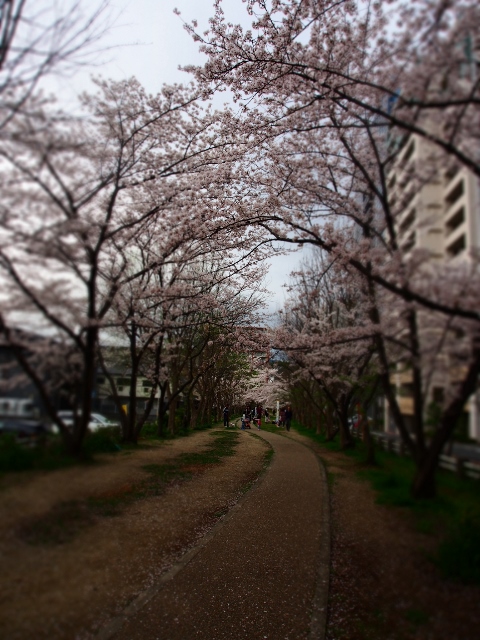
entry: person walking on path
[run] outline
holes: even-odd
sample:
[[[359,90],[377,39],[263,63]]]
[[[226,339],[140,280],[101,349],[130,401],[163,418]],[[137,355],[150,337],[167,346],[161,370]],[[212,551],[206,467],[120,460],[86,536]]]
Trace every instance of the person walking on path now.
[[[261,427],[262,409],[262,407],[260,406],[258,407],[257,408],[257,428],[260,429]]]
[[[290,431],[291,422],[293,417],[293,413],[292,410],[291,405],[288,405],[285,411],[285,422],[287,431]]]
[[[228,406],[225,406],[223,410],[223,419],[224,427],[228,427],[229,423],[229,411]]]

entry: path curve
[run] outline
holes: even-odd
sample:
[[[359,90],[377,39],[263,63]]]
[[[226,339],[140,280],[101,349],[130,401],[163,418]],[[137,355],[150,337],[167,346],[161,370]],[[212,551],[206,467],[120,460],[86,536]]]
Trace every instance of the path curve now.
[[[153,589],[130,613],[101,633],[98,637],[120,640],[192,640],[197,638],[220,639],[323,640],[325,632],[329,557],[329,518],[328,493],[324,468],[314,453],[301,443],[274,433],[254,432],[271,444],[275,452],[271,465],[263,477],[205,542]],[[242,437],[251,437],[248,432]]]

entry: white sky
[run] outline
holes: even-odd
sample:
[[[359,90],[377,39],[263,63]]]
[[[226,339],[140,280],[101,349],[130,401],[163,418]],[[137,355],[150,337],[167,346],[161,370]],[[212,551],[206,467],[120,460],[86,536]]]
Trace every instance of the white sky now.
[[[149,93],[156,93],[164,83],[187,83],[190,78],[188,74],[179,70],[179,66],[190,64],[202,64],[205,58],[198,50],[198,46],[184,29],[182,21],[189,22],[194,19],[198,20],[198,28],[201,33],[208,28],[208,20],[213,14],[213,0],[111,0],[109,11],[111,26],[101,41],[99,46],[105,49],[96,56],[94,68],[78,70],[74,76],[57,78],[51,82],[52,89],[65,104],[74,104],[75,96],[92,88],[90,78],[92,74],[118,80],[136,76]],[[288,278],[290,271],[296,267],[299,258],[295,255],[273,259],[268,279],[273,296],[269,311],[276,311],[283,305],[284,295],[282,285]],[[222,4],[224,12],[230,21],[249,27],[249,18],[243,0],[224,0]],[[99,6],[101,0],[82,0],[85,14],[93,13]],[[176,7],[181,13],[181,17],[173,13]],[[226,99],[222,93],[222,101]],[[222,102],[215,106],[221,107]]]

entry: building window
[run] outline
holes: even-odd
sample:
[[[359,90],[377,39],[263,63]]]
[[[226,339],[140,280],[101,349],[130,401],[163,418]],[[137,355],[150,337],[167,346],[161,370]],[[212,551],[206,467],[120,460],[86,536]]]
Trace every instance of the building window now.
[[[414,247],[416,239],[415,232],[413,231],[408,237],[405,243],[402,247],[405,253],[409,251]]]
[[[400,397],[413,397],[414,391],[414,385],[411,383],[404,383],[398,387],[397,394]]]
[[[404,219],[400,224],[400,230],[402,233],[406,231],[411,227],[415,220],[416,214],[416,210],[417,209],[413,208]]]
[[[446,225],[446,235],[450,235],[454,231],[465,221],[465,211],[464,207],[461,207],[448,221]]]
[[[450,192],[446,197],[446,202],[447,208],[450,208],[454,203],[458,201],[460,197],[464,194],[464,181],[460,180],[458,183]]]
[[[408,146],[406,150],[402,160],[402,164],[405,165],[412,157],[415,151],[415,142],[413,139]]]
[[[454,257],[458,255],[465,250],[466,246],[466,241],[465,234],[462,234],[459,238],[448,247],[447,246],[447,251],[450,257]]]

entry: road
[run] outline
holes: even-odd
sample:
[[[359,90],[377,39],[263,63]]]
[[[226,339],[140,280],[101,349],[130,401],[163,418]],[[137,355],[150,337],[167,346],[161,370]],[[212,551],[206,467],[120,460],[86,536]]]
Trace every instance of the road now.
[[[99,634],[98,639],[133,640],[189,640],[198,638],[223,639],[320,640],[324,638],[328,589],[329,543],[329,523],[328,492],[324,470],[314,453],[302,444],[280,435],[261,431],[255,433],[270,443],[274,450],[272,463],[260,481],[225,518],[203,544],[159,584]],[[242,437],[252,437],[247,432]]]

